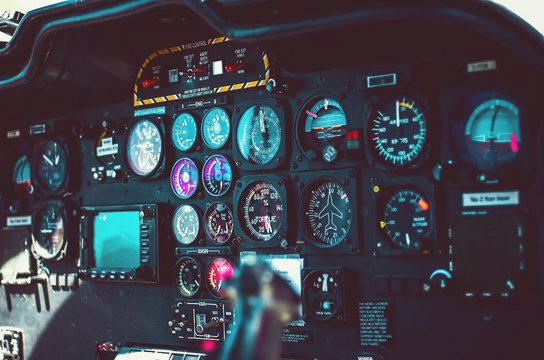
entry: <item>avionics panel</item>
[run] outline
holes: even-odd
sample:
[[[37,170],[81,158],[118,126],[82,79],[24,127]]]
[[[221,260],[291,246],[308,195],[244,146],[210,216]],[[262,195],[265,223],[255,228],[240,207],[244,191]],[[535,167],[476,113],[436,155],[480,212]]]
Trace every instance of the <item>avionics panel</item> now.
[[[155,282],[159,279],[158,269],[157,222],[157,205],[130,205],[128,206],[94,207],[83,207],[80,228],[81,235],[80,272],[83,278],[93,280],[116,281]]]

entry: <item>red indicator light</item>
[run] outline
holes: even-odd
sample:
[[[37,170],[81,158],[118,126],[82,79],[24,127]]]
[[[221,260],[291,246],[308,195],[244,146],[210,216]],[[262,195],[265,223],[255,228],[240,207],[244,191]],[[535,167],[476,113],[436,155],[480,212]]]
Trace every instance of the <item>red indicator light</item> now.
[[[359,140],[360,138],[360,130],[352,130],[348,131],[346,137],[347,135],[347,140]]]
[[[205,340],[201,342],[202,351],[204,351],[206,353],[210,353],[216,350],[218,345],[216,341],[209,340]]]
[[[517,141],[517,137],[516,133],[512,133],[510,136],[510,146],[513,153],[517,153],[519,150],[518,142]]]
[[[141,82],[141,86],[144,88],[148,88],[156,85],[160,82],[159,81],[158,79],[150,79],[146,80],[142,80]]]
[[[418,204],[419,206],[422,211],[428,211],[429,209],[429,204],[424,199],[420,199],[418,202]]]
[[[225,65],[224,70],[227,73],[235,72],[244,68],[244,63],[242,62],[238,62],[240,63],[229,64]]]
[[[207,66],[195,66],[193,70],[195,74],[206,74],[208,73],[208,69]]]

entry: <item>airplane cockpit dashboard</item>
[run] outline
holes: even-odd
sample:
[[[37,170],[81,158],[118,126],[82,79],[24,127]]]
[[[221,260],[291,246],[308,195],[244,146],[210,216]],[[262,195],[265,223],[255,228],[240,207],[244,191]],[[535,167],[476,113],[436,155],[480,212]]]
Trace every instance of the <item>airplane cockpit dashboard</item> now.
[[[540,107],[544,90],[544,45],[543,36],[500,6],[485,1],[315,1],[304,5],[281,1],[90,0],[65,2],[28,13],[20,22],[11,41],[0,48],[0,312],[0,347],[4,359],[97,359],[206,360],[223,347],[236,326],[250,326],[230,298],[226,283],[243,268],[259,260],[283,278],[300,299],[295,315],[278,336],[279,360],[505,359],[539,358],[544,316],[544,118]]]

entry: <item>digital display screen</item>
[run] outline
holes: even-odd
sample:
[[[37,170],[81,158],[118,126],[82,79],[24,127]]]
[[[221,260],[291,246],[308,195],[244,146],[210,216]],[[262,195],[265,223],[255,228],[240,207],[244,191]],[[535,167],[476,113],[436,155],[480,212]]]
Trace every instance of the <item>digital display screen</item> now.
[[[95,267],[100,268],[137,268],[140,264],[140,216],[139,211],[120,211],[118,212],[100,212],[93,218],[93,228],[94,232],[93,239],[94,261]]]

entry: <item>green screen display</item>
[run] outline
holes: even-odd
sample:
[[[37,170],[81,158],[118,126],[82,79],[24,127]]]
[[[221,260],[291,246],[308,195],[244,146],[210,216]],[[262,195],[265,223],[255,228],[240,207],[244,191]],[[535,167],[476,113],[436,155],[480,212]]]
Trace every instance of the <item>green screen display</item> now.
[[[119,212],[100,212],[94,217],[93,224],[94,235],[93,239],[94,251],[94,263],[96,268],[137,268],[140,264],[140,217],[138,211],[121,211]]]

